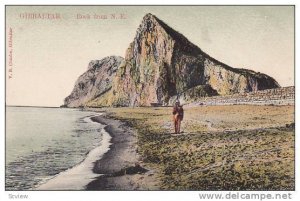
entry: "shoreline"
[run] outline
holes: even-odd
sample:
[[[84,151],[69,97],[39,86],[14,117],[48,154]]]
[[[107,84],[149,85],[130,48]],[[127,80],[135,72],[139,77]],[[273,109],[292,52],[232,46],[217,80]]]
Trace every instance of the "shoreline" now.
[[[93,172],[94,163],[98,158],[103,156],[107,152],[109,151],[110,142],[111,138],[110,134],[106,132],[104,128],[100,132],[102,135],[102,140],[100,144],[96,147],[92,149],[87,153],[85,158],[82,161],[70,168],[57,174],[34,188],[36,190],[85,190],[85,186],[100,175]],[[85,121],[100,125],[96,122],[92,121],[93,116],[84,117]],[[106,125],[102,125],[103,127]]]
[[[143,167],[143,163],[137,151],[137,137],[135,131],[123,121],[118,120],[107,117],[106,113],[102,114],[104,115],[92,117],[91,120],[98,123],[105,125],[104,129],[111,137],[109,149],[103,156],[102,158],[94,162],[93,172],[101,175],[87,185],[85,190],[153,190],[157,189],[156,185],[157,181],[153,177],[153,171]]]
[[[171,109],[162,107],[154,108],[124,108],[88,109],[94,111],[105,112],[107,117],[112,120],[113,125],[116,118],[138,132],[138,151],[143,161],[143,167],[157,170],[153,176],[158,184],[154,190],[255,190],[259,189],[270,190],[290,190],[294,189],[294,137],[295,133],[294,112],[294,106],[252,106],[235,105],[231,106],[216,106],[185,108],[185,115],[182,125],[182,135],[173,135],[173,127],[171,117]],[[143,190],[148,188],[130,188],[125,184],[123,189],[113,184],[122,184],[117,180],[110,181],[117,178],[111,177],[98,178],[99,183],[94,182],[95,190]]]

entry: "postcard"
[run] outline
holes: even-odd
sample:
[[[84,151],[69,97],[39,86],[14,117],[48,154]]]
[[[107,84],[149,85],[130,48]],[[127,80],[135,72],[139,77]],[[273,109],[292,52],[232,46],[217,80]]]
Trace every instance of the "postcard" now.
[[[110,6],[6,5],[5,10],[6,95],[5,138],[5,191],[12,191],[219,191],[240,192],[245,191],[295,191],[295,6],[248,6]],[[291,196],[283,192],[280,196]],[[201,196],[210,196],[202,192]]]

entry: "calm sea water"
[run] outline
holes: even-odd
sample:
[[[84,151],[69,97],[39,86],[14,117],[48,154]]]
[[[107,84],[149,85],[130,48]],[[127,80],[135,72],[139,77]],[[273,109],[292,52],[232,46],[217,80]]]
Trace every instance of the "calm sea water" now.
[[[69,169],[81,163],[87,156],[90,151],[100,146],[103,138],[103,125],[90,121],[91,116],[99,115],[99,113],[83,111],[77,109],[55,108],[14,107],[6,107],[6,114],[6,190],[27,190],[34,189],[43,183],[52,178],[56,175]]]

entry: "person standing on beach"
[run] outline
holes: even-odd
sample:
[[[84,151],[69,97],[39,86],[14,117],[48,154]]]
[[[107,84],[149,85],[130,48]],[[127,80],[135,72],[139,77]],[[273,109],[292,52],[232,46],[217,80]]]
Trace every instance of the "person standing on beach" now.
[[[183,108],[180,104],[179,100],[177,99],[173,108],[173,118],[175,130],[175,134],[179,134],[180,132],[181,121],[183,120],[184,113]]]

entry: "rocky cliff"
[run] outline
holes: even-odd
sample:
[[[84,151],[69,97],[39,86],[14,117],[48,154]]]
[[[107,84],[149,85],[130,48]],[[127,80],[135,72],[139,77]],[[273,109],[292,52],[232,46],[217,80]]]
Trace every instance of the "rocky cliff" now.
[[[155,16],[147,13],[144,17],[137,31],[134,39],[127,49],[124,62],[121,63],[112,81],[111,90],[105,92],[92,99],[84,97],[85,100],[91,99],[86,105],[91,106],[148,106],[152,103],[158,103],[164,105],[168,105],[179,96],[190,97],[195,98],[195,94],[209,96],[216,95],[224,95],[247,92],[279,87],[279,85],[274,79],[267,75],[249,70],[233,68],[216,60],[208,55],[181,34],[174,30]]]
[[[168,104],[169,100],[177,96],[194,87],[201,85],[209,85],[220,95],[224,95],[265,89],[279,87],[279,84],[272,78],[266,75],[243,69],[235,69],[224,64],[211,57],[205,53],[199,48],[193,44],[185,37],[171,28],[155,16],[151,14],[147,14],[143,19],[138,29],[134,40],[130,45],[126,52],[124,64],[119,68],[112,90],[115,97],[112,104],[121,106],[138,105],[150,105],[150,103],[155,103]]]
[[[78,78],[76,82],[73,90],[69,96],[64,99],[64,105],[68,107],[74,107],[85,106],[87,102],[96,98],[106,93],[111,89],[112,85],[112,79],[114,78],[118,68],[124,59],[121,57],[113,56],[109,56],[111,57],[106,57],[101,60],[94,60],[89,63],[87,71]]]

